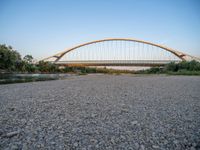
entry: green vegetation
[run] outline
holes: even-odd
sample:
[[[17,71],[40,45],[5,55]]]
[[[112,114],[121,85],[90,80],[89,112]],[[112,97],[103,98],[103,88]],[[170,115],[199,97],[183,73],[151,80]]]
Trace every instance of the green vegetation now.
[[[11,46],[1,45],[0,46],[0,69],[5,69],[11,71],[15,70],[19,67],[17,67],[20,62],[22,61],[21,58],[20,54],[17,51],[13,50]]]
[[[41,61],[37,64],[34,64],[33,62],[33,58],[31,55],[27,55],[22,58],[21,57],[21,56],[17,51],[13,50],[11,46],[1,45],[0,46],[0,72],[7,72],[30,73],[52,73],[59,72],[58,66],[55,65],[50,63]]]
[[[7,77],[3,79],[0,79],[0,84],[4,84],[17,83],[32,82],[40,81],[55,80],[59,78],[47,76],[43,77],[26,76],[22,77],[18,77],[14,76],[15,77]]]
[[[10,73],[77,73],[81,75],[87,74],[90,73],[105,73],[112,74],[129,73],[133,73],[133,71],[123,70],[118,70],[102,68],[98,68],[80,67],[72,67],[68,66],[62,67],[59,68],[59,66],[48,62],[41,61],[37,63],[33,63],[33,58],[31,55],[27,55],[22,58],[21,57],[21,56],[17,51],[13,50],[11,46],[1,45],[0,46],[0,74],[1,72]]]
[[[200,75],[200,63],[194,60],[189,62],[183,61],[179,63],[174,63],[174,62],[167,64],[163,67],[155,67],[145,70],[139,71],[136,73],[143,74],[161,74],[178,75]]]

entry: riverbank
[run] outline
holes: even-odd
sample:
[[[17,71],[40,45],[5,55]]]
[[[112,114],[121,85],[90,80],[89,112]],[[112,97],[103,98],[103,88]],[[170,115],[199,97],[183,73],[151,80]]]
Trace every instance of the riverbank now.
[[[173,149],[198,149],[200,146],[200,134],[199,130],[200,122],[199,118],[200,110],[200,95],[199,91],[200,83],[200,77],[196,76],[155,76],[115,75],[92,74],[85,76],[73,76],[63,80],[56,80],[52,81],[2,85],[0,87],[0,149],[97,149],[164,149],[168,150]]]
[[[51,74],[53,73],[45,74],[46,73],[40,74],[22,73],[18,73],[12,74],[14,73],[8,73],[0,74],[0,84],[8,84],[17,83],[34,82],[42,81],[57,80],[61,80],[66,79],[69,77],[74,76],[89,75],[93,75],[97,74],[106,75],[106,74],[111,75],[128,75],[136,77],[154,76],[172,76],[176,75],[181,76],[200,76],[200,72],[192,72],[190,71],[185,73],[180,72],[176,72],[160,73],[152,73],[138,72],[132,73],[128,72],[124,73],[116,72],[110,73],[80,73],[82,72],[76,73],[59,73]]]
[[[71,76],[76,76],[79,74],[73,74],[75,73],[71,74],[35,74],[19,73],[3,73],[5,74],[0,74],[0,84],[4,84],[19,83],[30,82],[43,81],[54,80],[65,79]]]

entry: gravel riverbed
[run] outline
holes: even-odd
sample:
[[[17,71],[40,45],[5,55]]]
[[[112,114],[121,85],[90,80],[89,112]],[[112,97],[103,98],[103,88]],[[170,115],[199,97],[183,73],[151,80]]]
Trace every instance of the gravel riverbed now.
[[[84,150],[103,149],[133,149],[148,150],[155,149],[172,150],[176,149],[179,150],[186,149],[191,150],[200,149],[200,77],[194,76],[145,76],[123,75],[87,75],[70,77],[64,80],[1,85],[0,86],[0,149],[14,150],[15,149],[31,150],[40,149],[79,149]]]

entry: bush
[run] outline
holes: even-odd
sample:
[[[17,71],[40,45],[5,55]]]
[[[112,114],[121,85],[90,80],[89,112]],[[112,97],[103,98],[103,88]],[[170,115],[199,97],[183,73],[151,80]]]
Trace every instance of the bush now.
[[[148,70],[148,73],[154,73],[152,74],[157,73],[161,73],[161,68],[155,67],[151,68]]]
[[[176,63],[174,62],[172,62],[170,63],[165,66],[164,67],[165,72],[166,71],[170,71],[174,72],[178,71],[178,67]]]
[[[64,73],[73,72],[73,68],[71,67],[64,67],[63,71]]]
[[[96,68],[85,68],[86,73],[97,73],[97,72]]]
[[[160,73],[173,74],[182,75],[180,74],[185,75],[199,75],[200,73],[200,62],[198,62],[194,60],[189,62],[183,61],[179,63],[177,63],[173,62],[166,65],[162,68],[155,67],[145,70],[139,71],[136,73],[149,74]]]
[[[194,60],[193,60],[189,62],[183,61],[179,63],[177,63],[177,64],[173,62],[174,63],[170,63],[165,66],[165,70],[168,71],[176,72],[180,70],[196,71],[200,71],[200,63]]]
[[[48,62],[40,61],[37,66],[39,71],[45,73],[50,73],[53,72],[51,73],[59,72],[60,71],[57,65],[53,64]]]

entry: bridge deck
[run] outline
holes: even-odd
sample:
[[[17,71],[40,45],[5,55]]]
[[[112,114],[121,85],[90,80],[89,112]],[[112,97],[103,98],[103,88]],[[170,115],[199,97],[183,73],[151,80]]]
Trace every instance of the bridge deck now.
[[[85,61],[64,61],[52,62],[59,65],[74,66],[162,66],[171,62],[173,61],[169,60],[113,60],[115,61],[111,60],[85,60],[87,61],[83,60]],[[180,60],[174,60],[175,64],[176,63],[180,62]]]

